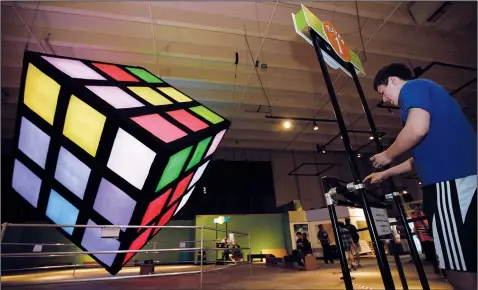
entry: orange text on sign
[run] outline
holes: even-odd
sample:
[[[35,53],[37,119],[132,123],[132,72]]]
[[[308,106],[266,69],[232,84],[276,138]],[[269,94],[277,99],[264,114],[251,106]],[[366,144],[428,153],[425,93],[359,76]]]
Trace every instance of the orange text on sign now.
[[[348,62],[350,61],[350,52],[348,47],[340,34],[337,30],[333,25],[333,24],[327,21],[323,21],[323,25],[325,33],[326,36],[328,41],[333,48],[334,50],[339,56],[341,58],[345,61]]]

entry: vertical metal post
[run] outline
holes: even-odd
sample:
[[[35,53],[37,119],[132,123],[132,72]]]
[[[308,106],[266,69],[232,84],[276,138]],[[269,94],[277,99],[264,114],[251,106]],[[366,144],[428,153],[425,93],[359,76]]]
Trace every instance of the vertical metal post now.
[[[215,240],[216,238],[215,243],[215,248],[217,248],[218,234],[218,225],[219,224],[215,223],[215,238],[216,236]],[[217,266],[218,255],[218,251],[216,249],[215,254],[215,265]]]
[[[393,202],[399,213],[400,219],[404,227],[406,233],[406,237],[411,249],[411,255],[416,267],[419,278],[423,289],[430,289],[426,275],[417,250],[413,240],[413,236],[410,228],[409,228],[405,211],[397,193],[395,189],[395,184],[392,178],[390,178],[386,181],[393,192]],[[382,152],[384,149],[382,144],[379,138],[377,130],[369,107],[356,72],[352,64],[349,64],[349,69],[348,69],[352,76],[358,92],[362,105],[364,111],[369,124],[370,129],[374,138],[374,142],[378,151],[378,152]]]
[[[248,249],[249,255],[248,254],[249,260],[249,275],[252,276],[252,262],[251,253],[252,255],[251,248],[251,237],[249,232],[248,235],[248,245],[249,251]]]
[[[323,57],[320,45],[321,38],[314,30],[309,27],[309,32],[312,37],[314,46],[319,62],[330,98],[343,141],[344,146],[348,155],[354,181],[357,183],[361,183],[360,173],[357,164],[354,152],[353,152],[345,123],[342,116],[340,106],[337,99],[330,76],[328,72],[327,65]],[[377,261],[385,289],[391,290],[395,288],[389,265],[383,249],[379,244],[378,234],[367,198],[366,193],[364,189],[360,189],[359,191],[367,224],[376,256]]]
[[[8,224],[7,223],[3,223],[1,227],[0,239],[0,243],[4,242],[3,241],[3,240],[5,233]]]
[[[395,240],[393,237],[390,241],[390,243],[392,247],[393,254],[401,282],[403,289],[404,290],[408,290],[408,286],[407,282],[403,269],[400,258],[398,250],[398,246],[395,242]]]
[[[77,265],[79,262],[79,254],[77,253],[75,257],[75,263],[73,271],[73,277],[77,277],[75,276]]]
[[[200,289],[203,289],[203,266],[204,242],[204,227],[202,224],[201,228],[200,241]]]
[[[157,253],[156,250],[156,242],[153,242],[153,248],[154,252],[153,257],[153,262],[155,262],[154,259],[155,261]],[[154,266],[154,263],[153,264]]]
[[[328,177],[322,177],[321,179],[328,208],[333,230],[336,243],[338,247],[339,252],[340,256],[340,262],[342,271],[343,279],[346,289],[348,290],[353,288],[352,280],[343,248],[343,244],[340,236],[340,232],[338,226],[338,221],[335,209],[335,206],[331,197],[328,192],[330,188],[329,184],[326,179]]]

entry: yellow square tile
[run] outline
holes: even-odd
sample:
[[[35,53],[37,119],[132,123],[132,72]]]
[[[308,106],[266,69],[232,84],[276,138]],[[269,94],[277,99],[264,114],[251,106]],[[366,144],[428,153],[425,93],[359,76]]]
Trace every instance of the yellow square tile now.
[[[172,87],[158,87],[159,90],[164,93],[178,102],[188,102],[192,101],[191,99],[179,91]]]
[[[60,88],[59,84],[51,78],[45,74],[32,64],[29,64],[26,77],[24,93],[24,104],[27,106],[51,125],[53,124]]]
[[[80,147],[91,155],[95,157],[106,119],[106,117],[72,94],[68,107],[63,131],[64,135]]]
[[[172,102],[154,90],[148,87],[127,87],[133,92],[140,97],[151,104],[156,106],[159,105],[165,105],[172,104]]]

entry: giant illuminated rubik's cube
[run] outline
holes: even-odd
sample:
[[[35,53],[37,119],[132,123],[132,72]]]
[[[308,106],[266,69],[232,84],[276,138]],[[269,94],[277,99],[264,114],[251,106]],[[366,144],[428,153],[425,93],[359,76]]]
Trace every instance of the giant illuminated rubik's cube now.
[[[229,126],[230,122],[182,93],[141,67],[119,65],[26,52],[24,57],[19,104],[15,136],[15,156],[12,185],[14,192],[18,193],[49,220],[57,224],[119,225],[165,225],[184,206]],[[121,229],[118,239],[104,239],[100,228],[65,228],[58,229],[81,249],[89,251],[139,250],[159,231],[156,229]],[[95,260],[101,264],[112,274],[116,274],[135,253],[91,255]]]

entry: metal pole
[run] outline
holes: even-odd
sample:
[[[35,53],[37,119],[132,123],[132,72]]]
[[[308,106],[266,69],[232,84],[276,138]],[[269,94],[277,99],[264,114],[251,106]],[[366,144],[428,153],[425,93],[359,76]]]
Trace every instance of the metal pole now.
[[[353,177],[356,183],[360,183],[361,181],[360,175],[354,153],[351,147],[350,141],[340,108],[327,67],[327,65],[323,57],[320,45],[320,37],[314,30],[309,27],[309,32],[313,39],[314,46],[324,78],[337,121],[341,133],[344,146],[348,155]],[[383,249],[379,245],[378,233],[373,218],[364,189],[360,189],[359,192],[361,196],[363,207],[372,242],[376,255],[377,262],[380,270],[385,289],[395,289],[393,280],[388,262]]]
[[[251,250],[251,241],[250,232],[248,235],[248,240],[249,256],[248,254],[249,258],[249,273],[251,277],[252,275],[252,267]]]
[[[417,250],[413,240],[413,236],[411,230],[408,225],[408,223],[404,209],[402,204],[396,191],[395,183],[391,177],[386,181],[392,190],[393,202],[399,213],[400,219],[405,229],[406,235],[407,240],[410,246],[411,251],[411,255],[416,267],[419,278],[423,289],[430,289],[426,275]],[[364,111],[374,138],[374,142],[378,151],[381,152],[384,150],[383,146],[379,138],[377,130],[369,107],[356,72],[351,63],[348,69],[352,76],[358,92],[362,105]]]
[[[77,254],[75,258],[75,263],[73,271],[73,277],[76,277],[75,274],[78,262],[79,262],[78,259],[79,259],[79,255]]]
[[[353,289],[352,280],[343,248],[343,244],[340,236],[340,232],[338,228],[338,222],[334,204],[332,198],[328,192],[331,189],[326,179],[328,177],[322,177],[321,179],[323,187],[325,193],[325,197],[327,204],[334,234],[335,240],[338,247],[339,252],[340,256],[340,262],[343,276],[343,280],[345,284],[346,289]]]
[[[200,259],[200,289],[203,289],[203,271],[204,273],[203,266],[203,257],[204,251],[203,253],[204,247],[204,228],[202,225],[201,230],[201,232],[200,237],[201,235],[200,242],[200,252],[201,250]]]
[[[8,224],[7,223],[3,223],[1,227],[0,239],[0,243],[4,242],[3,241],[3,240],[5,233]]]
[[[218,225],[219,224],[215,223],[215,229],[216,227],[215,234],[216,239],[215,244],[216,246],[214,247],[217,247],[218,237]],[[217,266],[218,255],[218,251],[215,251],[215,265]]]
[[[393,254],[401,282],[403,289],[404,290],[408,290],[408,286],[407,282],[403,269],[400,258],[398,250],[398,246],[400,246],[395,243],[395,241],[393,237],[390,241],[391,247],[392,245]]]
[[[157,254],[157,252],[155,251],[153,255],[153,263],[155,261]],[[153,250],[156,250],[156,243],[157,242],[153,242]]]

